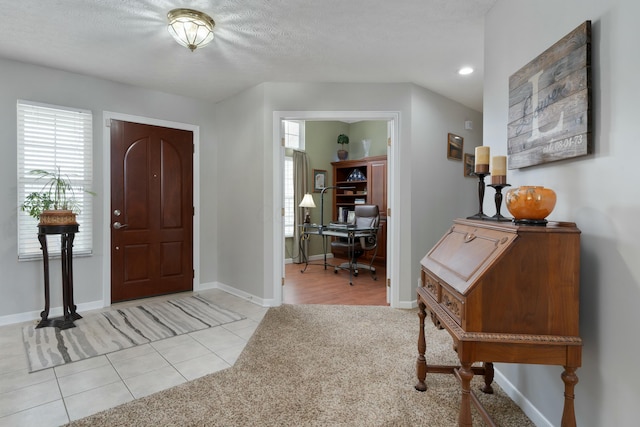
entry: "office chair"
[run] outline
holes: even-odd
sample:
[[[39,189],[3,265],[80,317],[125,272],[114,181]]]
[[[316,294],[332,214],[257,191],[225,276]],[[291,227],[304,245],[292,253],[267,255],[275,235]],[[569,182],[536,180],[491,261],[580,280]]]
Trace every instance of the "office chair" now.
[[[353,240],[353,246],[350,245],[349,239],[343,239],[332,241],[331,244],[332,249],[345,252],[351,255],[350,261],[335,267],[334,272],[337,273],[339,269],[351,269],[354,276],[357,276],[359,269],[364,269],[370,271],[374,280],[377,280],[375,267],[372,266],[377,252],[378,235],[377,237],[380,218],[378,205],[356,205],[355,208],[354,222],[357,228],[371,228],[375,231],[370,235]],[[369,264],[358,263],[358,258],[368,251],[374,251]]]

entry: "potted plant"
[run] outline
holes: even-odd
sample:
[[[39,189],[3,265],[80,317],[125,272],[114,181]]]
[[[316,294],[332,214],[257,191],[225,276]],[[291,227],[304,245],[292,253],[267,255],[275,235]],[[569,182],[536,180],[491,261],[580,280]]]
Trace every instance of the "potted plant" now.
[[[348,152],[349,151],[345,150],[344,146],[349,144],[349,138],[348,136],[344,134],[340,134],[337,139],[337,143],[341,145],[341,149],[338,149],[337,153],[339,160],[346,160],[348,157]]]
[[[20,207],[22,211],[26,212],[31,216],[39,220],[39,225],[76,225],[76,215],[80,212],[79,208],[80,206],[75,196],[75,191],[68,176],[62,174],[58,166],[54,172],[38,169],[29,171],[29,174],[37,176],[39,180],[46,180],[40,191],[29,193]],[[95,194],[89,191],[82,190],[90,194]]]

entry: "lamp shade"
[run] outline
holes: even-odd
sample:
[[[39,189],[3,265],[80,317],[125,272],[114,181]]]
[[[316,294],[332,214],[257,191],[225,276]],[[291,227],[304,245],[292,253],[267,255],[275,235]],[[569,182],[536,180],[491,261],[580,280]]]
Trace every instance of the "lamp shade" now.
[[[316,206],[313,199],[312,195],[310,193],[306,193],[298,207],[311,208],[315,208]]]
[[[171,10],[167,15],[169,20],[168,31],[177,42],[193,51],[199,47],[203,47],[212,41],[214,37],[213,33],[213,29],[215,25],[213,19],[206,14],[195,10],[182,8]]]

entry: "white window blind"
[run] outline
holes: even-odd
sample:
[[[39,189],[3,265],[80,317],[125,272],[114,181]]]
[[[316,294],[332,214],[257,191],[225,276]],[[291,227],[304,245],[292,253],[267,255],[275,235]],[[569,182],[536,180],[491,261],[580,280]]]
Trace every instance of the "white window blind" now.
[[[71,181],[80,209],[77,219],[80,227],[74,241],[74,254],[90,254],[92,250],[92,196],[84,191],[92,189],[92,111],[75,109],[18,100],[17,107],[17,184],[18,206],[22,204],[29,193],[40,191],[46,181],[28,172],[38,169],[54,172],[59,168],[61,174]],[[18,259],[40,258],[42,256],[37,235],[37,220],[18,208]],[[49,254],[60,254],[59,241],[48,243]]]

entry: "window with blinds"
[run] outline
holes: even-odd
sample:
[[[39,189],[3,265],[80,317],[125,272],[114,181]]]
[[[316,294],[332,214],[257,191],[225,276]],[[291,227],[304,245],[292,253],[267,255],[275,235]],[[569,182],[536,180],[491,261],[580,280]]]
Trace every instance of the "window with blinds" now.
[[[294,189],[293,162],[291,150],[285,150],[284,169],[284,231],[285,237],[292,237],[294,233]],[[285,148],[292,149],[304,150],[305,146],[304,132],[305,128],[303,121],[283,120],[284,132]]]
[[[69,179],[74,187],[75,198],[80,206],[77,218],[80,227],[74,241],[74,254],[92,254],[92,196],[84,191],[92,189],[92,111],[75,109],[18,100],[17,107],[17,184],[18,206],[22,204],[28,194],[41,190],[46,181],[29,172],[37,169],[55,172],[59,169],[61,174]],[[18,208],[18,258],[22,260],[38,258],[42,256],[37,235],[37,220]],[[60,254],[60,247],[56,244],[48,244],[50,254]]]
[[[294,233],[294,195],[293,172],[293,161],[292,157],[285,156],[284,163],[284,207],[285,211],[284,222],[284,231],[285,237],[292,237]]]

